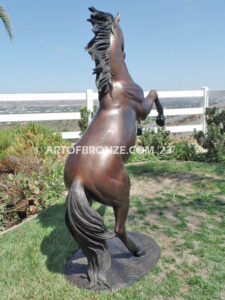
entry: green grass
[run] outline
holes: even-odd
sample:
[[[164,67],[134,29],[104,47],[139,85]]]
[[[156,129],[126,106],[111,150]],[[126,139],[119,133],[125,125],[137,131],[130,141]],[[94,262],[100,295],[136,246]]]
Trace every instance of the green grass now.
[[[145,186],[146,192],[143,196],[143,190],[135,190],[131,195],[131,209],[128,219],[127,230],[142,232],[152,236],[161,247],[161,259],[152,271],[131,287],[122,289],[116,293],[100,294],[72,287],[64,278],[63,271],[67,258],[77,249],[77,245],[68,232],[64,222],[64,198],[58,199],[57,203],[39,214],[37,218],[30,221],[12,231],[0,236],[1,253],[0,258],[0,299],[135,299],[205,299],[224,299],[225,291],[225,201],[224,166],[217,164],[209,164],[193,162],[177,163],[169,161],[156,161],[138,165],[128,165],[127,169],[133,183],[140,183]],[[94,206],[105,219],[105,223],[112,231],[114,226],[114,217],[112,209],[95,203]],[[154,186],[158,188],[157,192],[153,193]]]
[[[145,176],[145,174],[153,176],[159,176],[164,175],[168,173],[170,174],[174,173],[175,174],[192,173],[196,176],[199,176],[199,174],[203,174],[224,175],[225,173],[224,168],[224,164],[211,163],[195,162],[190,161],[188,162],[166,161],[152,161],[148,163],[128,165],[127,169],[130,175],[142,175],[141,177]]]

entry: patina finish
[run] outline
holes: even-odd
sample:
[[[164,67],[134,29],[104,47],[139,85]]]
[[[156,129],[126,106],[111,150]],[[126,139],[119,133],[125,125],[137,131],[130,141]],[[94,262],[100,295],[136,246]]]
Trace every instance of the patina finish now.
[[[65,183],[69,191],[66,203],[66,223],[71,233],[82,249],[88,260],[88,274],[91,289],[99,285],[107,285],[106,274],[110,267],[111,259],[108,246],[105,240],[111,238],[116,234],[130,251],[136,256],[144,255],[145,251],[127,235],[125,225],[129,208],[130,179],[124,166],[130,155],[129,149],[135,144],[136,134],[136,120],[145,120],[152,108],[154,101],[158,112],[157,125],[164,125],[163,111],[158,99],[157,91],[151,90],[145,99],[142,88],[134,82],[128,71],[125,61],[123,33],[119,25],[120,14],[115,18],[110,14],[99,11],[94,8],[90,8],[91,16],[89,20],[93,26],[94,37],[89,43],[86,48],[96,65],[94,72],[99,95],[99,107],[94,118],[83,136],[73,147],[77,148],[87,146],[97,147],[101,146],[105,148],[123,146],[126,150],[121,154],[116,154],[108,150],[86,154],[76,151],[68,156],[65,166]],[[115,218],[115,234],[108,232],[101,217],[91,206],[93,200],[113,207]]]

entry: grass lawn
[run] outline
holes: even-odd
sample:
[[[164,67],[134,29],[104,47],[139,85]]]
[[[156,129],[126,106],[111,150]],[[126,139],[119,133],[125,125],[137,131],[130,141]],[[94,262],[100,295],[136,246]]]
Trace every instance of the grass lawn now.
[[[225,299],[225,183],[224,179],[225,171],[224,165],[189,162],[154,161],[147,163],[126,166],[132,181],[130,210],[127,225],[128,231],[138,231],[152,236],[157,242],[161,249],[161,259],[152,271],[131,287],[122,289],[116,293],[96,293],[78,289],[71,286],[64,278],[63,271],[66,260],[78,247],[68,232],[64,222],[64,198],[59,199],[57,203],[39,214],[37,218],[30,221],[12,231],[0,236],[0,299],[55,299],[178,299]],[[114,224],[114,216],[111,208],[95,204],[94,206],[104,217],[106,225],[113,230]]]

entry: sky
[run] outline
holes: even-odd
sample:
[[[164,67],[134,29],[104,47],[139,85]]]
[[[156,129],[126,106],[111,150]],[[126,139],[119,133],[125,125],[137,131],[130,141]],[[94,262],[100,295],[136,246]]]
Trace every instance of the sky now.
[[[0,0],[0,4],[4,7],[11,19],[14,40],[11,44],[3,25],[0,20],[0,93],[65,92],[82,92],[90,88],[96,91],[95,78],[92,74],[94,63],[84,48],[88,42],[93,36],[91,24],[86,21],[89,16],[88,7],[93,6],[97,9],[112,13],[115,17],[119,10],[121,17],[120,25],[124,34],[126,58],[128,69],[134,81],[145,90],[155,89],[160,90],[182,90],[199,89],[205,85],[212,89],[225,89],[225,0],[114,0],[110,1],[94,0]]]

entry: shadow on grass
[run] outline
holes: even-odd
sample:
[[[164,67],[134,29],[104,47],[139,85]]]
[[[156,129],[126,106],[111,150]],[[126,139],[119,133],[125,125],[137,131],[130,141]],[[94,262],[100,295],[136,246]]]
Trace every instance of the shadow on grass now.
[[[159,218],[163,218],[163,220],[167,222],[174,227],[179,226],[181,230],[187,227],[186,218],[194,214],[203,213],[203,212],[209,216],[221,216],[225,208],[225,201],[219,199],[211,195],[208,195],[202,198],[201,195],[196,194],[190,196],[191,198],[178,195],[175,195],[176,200],[169,197],[164,198],[160,197],[152,199],[153,198],[144,198],[144,203],[137,202],[137,210],[140,216],[144,216],[144,220],[146,218],[147,221],[151,221],[151,217],[154,216],[159,220]],[[134,217],[134,215],[128,215],[128,220],[132,220]],[[175,223],[177,222],[175,221],[183,223],[181,224]],[[178,203],[174,203],[175,200]],[[174,217],[171,219],[171,215]],[[151,202],[154,200],[154,203]]]
[[[135,176],[151,177],[175,174],[185,174],[189,173],[190,175],[204,177],[205,174],[214,174],[219,176],[224,175],[224,164],[197,162],[189,161],[185,162],[171,161],[155,161],[151,162],[147,161],[145,163],[138,165],[132,164],[125,166],[129,174]],[[194,170],[200,170],[202,174],[196,174],[196,172],[191,172]]]
[[[225,202],[221,200],[217,199],[208,200],[208,201],[196,198],[196,200],[189,200],[184,203],[179,204],[175,204],[169,199],[167,200],[168,204],[167,205],[157,204],[159,205],[155,204],[153,205],[155,206],[148,210],[152,213],[160,214],[164,211],[168,212],[173,213],[177,211],[186,211],[186,208],[189,208],[196,212],[199,211],[204,211],[209,213],[216,212],[221,212],[221,210],[225,208]],[[152,199],[148,198],[145,198],[150,200],[148,201],[152,201]]]
[[[73,239],[66,226],[65,221],[65,214],[64,203],[62,204],[56,204],[49,207],[41,213],[39,214],[38,219],[40,223],[46,230],[47,234],[44,238],[41,244],[41,253],[47,257],[45,264],[48,270],[54,273],[59,273],[63,274],[65,265],[67,260],[79,247],[78,243]],[[102,217],[105,213],[106,207],[101,205],[98,209],[98,211]]]
[[[212,183],[218,183],[216,184],[224,183],[224,179],[223,178],[219,179],[209,175],[209,174],[205,175],[204,173],[200,174],[193,173],[189,169],[192,165],[188,165],[188,167],[186,170],[182,169],[174,169],[169,165],[165,165],[167,164],[162,165],[160,161],[158,165],[152,165],[151,163],[147,163],[142,165],[130,165],[126,167],[127,170],[129,175],[136,177],[145,178],[151,178],[160,183],[164,180],[163,176],[173,179],[174,182],[181,183],[198,183],[202,182],[209,181]],[[221,165],[218,167],[219,171],[214,173],[220,174],[220,172],[222,167]]]

